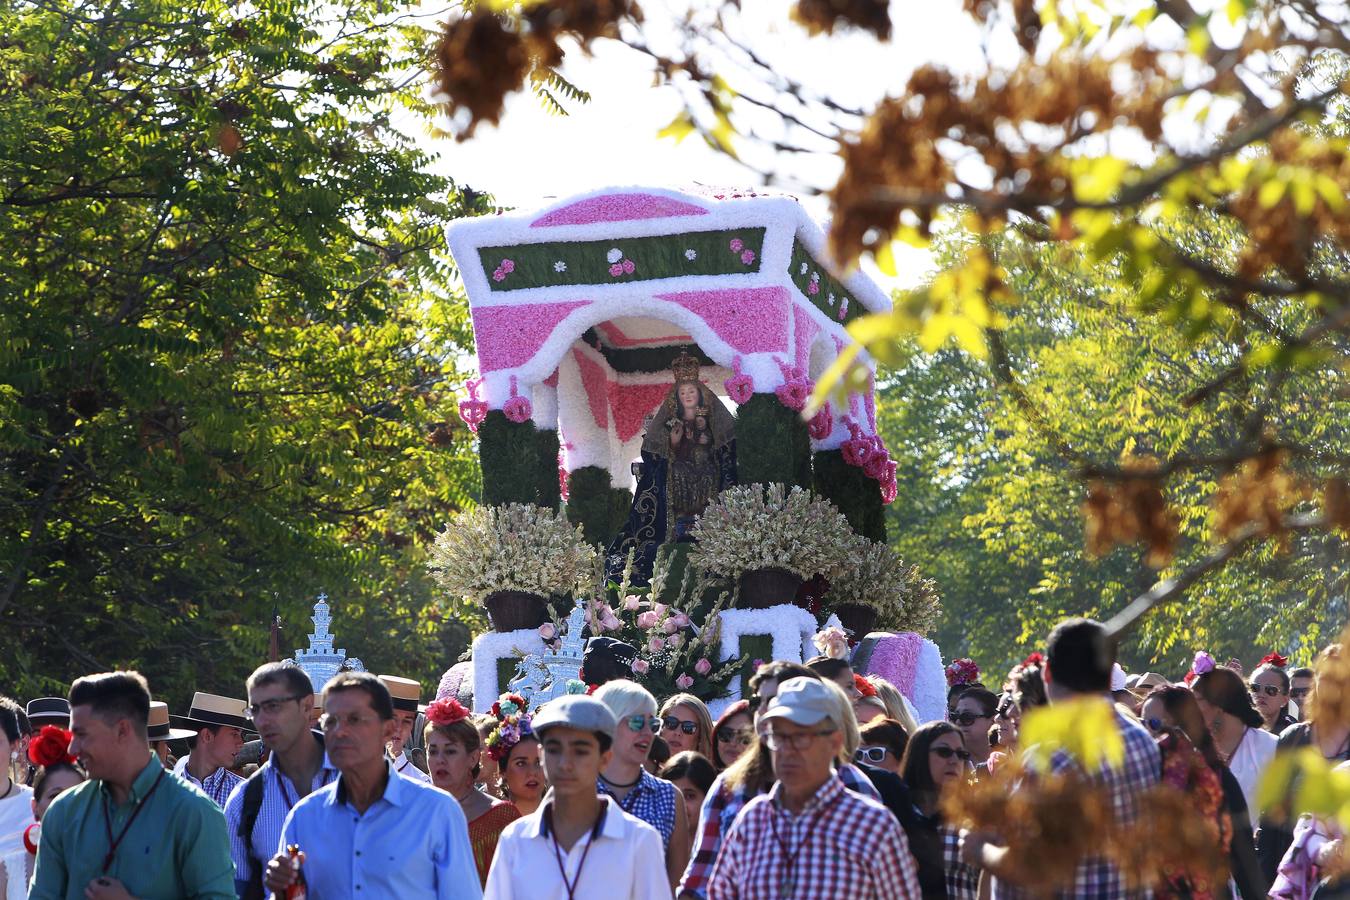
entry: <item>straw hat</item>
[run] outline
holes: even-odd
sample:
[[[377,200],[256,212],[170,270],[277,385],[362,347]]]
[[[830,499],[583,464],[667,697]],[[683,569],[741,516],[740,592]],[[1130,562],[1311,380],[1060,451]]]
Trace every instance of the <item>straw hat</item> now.
[[[1139,677],[1129,689],[1138,699],[1145,699],[1155,687],[1165,686],[1171,683],[1163,676],[1153,672],[1147,672]]]
[[[151,743],[173,740],[179,740],[197,736],[196,732],[183,729],[171,728],[170,723],[170,717],[167,703],[156,701],[151,701],[147,724],[148,739]]]
[[[186,715],[178,717],[181,723],[198,729],[208,726],[230,726],[248,730],[251,725],[246,713],[246,701],[197,691],[194,695],[190,709]]]
[[[393,675],[380,675],[379,679],[389,691],[395,709],[417,713],[420,701],[420,685],[417,681]]]

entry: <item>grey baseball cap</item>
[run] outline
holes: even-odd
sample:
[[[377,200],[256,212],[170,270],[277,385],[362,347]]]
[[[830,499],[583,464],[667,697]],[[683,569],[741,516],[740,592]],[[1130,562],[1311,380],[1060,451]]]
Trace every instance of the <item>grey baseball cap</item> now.
[[[777,718],[783,718],[802,726],[811,726],[835,715],[837,711],[836,702],[829,689],[817,678],[795,677],[782,682],[775,697],[761,717],[761,722]]]
[[[604,735],[611,742],[617,726],[615,717],[604,703],[589,696],[577,694],[564,696],[547,702],[532,719],[532,730],[541,737],[549,729],[560,725]]]

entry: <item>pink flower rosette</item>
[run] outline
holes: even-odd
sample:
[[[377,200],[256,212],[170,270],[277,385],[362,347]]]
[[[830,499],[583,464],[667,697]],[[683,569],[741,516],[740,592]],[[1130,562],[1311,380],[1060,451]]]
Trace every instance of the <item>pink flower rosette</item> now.
[[[529,420],[532,415],[532,406],[529,399],[518,395],[517,376],[512,375],[510,379],[510,397],[503,407],[503,413],[510,421],[521,423]]]
[[[736,355],[733,360],[733,376],[724,381],[724,385],[731,400],[739,405],[748,402],[753,394],[754,384],[752,377],[741,372],[741,355]]]
[[[460,401],[458,405],[459,415],[471,432],[476,434],[479,427],[485,419],[488,409],[487,403],[480,399],[479,393],[482,383],[481,379],[475,378],[467,381],[465,386],[469,394],[469,399]]]
[[[828,438],[833,429],[833,419],[830,405],[826,403],[811,419],[808,424],[808,430],[811,438],[818,441]]]

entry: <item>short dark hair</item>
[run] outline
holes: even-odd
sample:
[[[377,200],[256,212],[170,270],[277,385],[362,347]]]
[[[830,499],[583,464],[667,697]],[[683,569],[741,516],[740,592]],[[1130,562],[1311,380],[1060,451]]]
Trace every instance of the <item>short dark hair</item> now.
[[[392,720],[394,716],[392,698],[386,686],[377,676],[369,672],[357,671],[342,671],[328,681],[323,690],[323,704],[326,708],[328,698],[335,693],[357,690],[365,692],[369,698],[371,706],[381,720]]]
[[[661,768],[659,777],[667,781],[673,781],[686,777],[706,795],[709,791],[717,775],[716,769],[708,759],[695,751],[683,751],[671,757]]]
[[[956,701],[957,706],[963,700],[970,699],[980,704],[985,715],[992,717],[998,708],[999,697],[984,686],[972,687],[960,694]]]
[[[1196,696],[1222,711],[1238,719],[1250,728],[1261,728],[1265,721],[1253,703],[1247,685],[1238,673],[1226,667],[1217,667],[1196,677],[1192,684],[1192,689]]]
[[[798,663],[782,660],[775,660],[760,665],[749,681],[749,692],[754,695],[763,681],[773,681],[780,683],[794,677],[808,677],[814,679],[820,679],[821,675],[816,671]]]
[[[1289,692],[1291,681],[1290,675],[1283,668],[1269,663],[1265,663],[1258,666],[1250,675],[1253,680],[1260,675],[1268,672],[1272,672],[1276,674],[1285,693]]]
[[[902,724],[895,719],[885,717],[875,720],[863,726],[860,730],[861,743],[884,746],[898,761],[902,759],[909,742],[909,738]]]
[[[246,681],[246,691],[272,684],[282,683],[288,691],[298,695],[313,695],[314,687],[307,674],[297,666],[288,662],[270,662],[256,668]]]
[[[964,736],[953,724],[943,721],[935,721],[924,724],[911,735],[901,762],[901,778],[915,795],[921,797],[934,797],[937,792],[937,784],[933,781],[929,762],[930,749],[936,740],[948,734],[956,734],[964,746]]]
[[[1309,667],[1298,667],[1289,672],[1290,678],[1315,678],[1315,672],[1313,668]]]
[[[824,656],[817,656],[805,661],[806,667],[816,673],[822,678],[832,680],[846,669],[851,669],[850,662],[846,659],[841,659]]]
[[[1059,623],[1052,631],[1047,639],[1046,666],[1054,683],[1073,693],[1105,693],[1109,691],[1112,669],[1116,655],[1116,649],[1103,624],[1097,621],[1084,618],[1070,618]]]
[[[145,737],[151,699],[151,695],[145,678],[137,671],[114,671],[80,677],[74,681],[70,690],[68,700],[71,707],[89,706],[95,714],[110,724],[118,720],[125,719],[131,721],[138,734]]]
[[[21,727],[20,716],[24,715],[22,708],[13,700],[7,697],[0,696],[0,733],[3,733],[10,743],[14,743],[19,740],[23,732]]]

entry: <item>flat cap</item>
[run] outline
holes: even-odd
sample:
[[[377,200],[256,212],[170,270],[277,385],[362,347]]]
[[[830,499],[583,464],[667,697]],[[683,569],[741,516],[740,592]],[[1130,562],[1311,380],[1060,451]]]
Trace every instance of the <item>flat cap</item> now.
[[[589,696],[577,694],[565,696],[549,701],[534,716],[532,722],[533,731],[541,737],[550,728],[564,726],[603,735],[611,742],[617,726],[615,717],[604,703]]]

